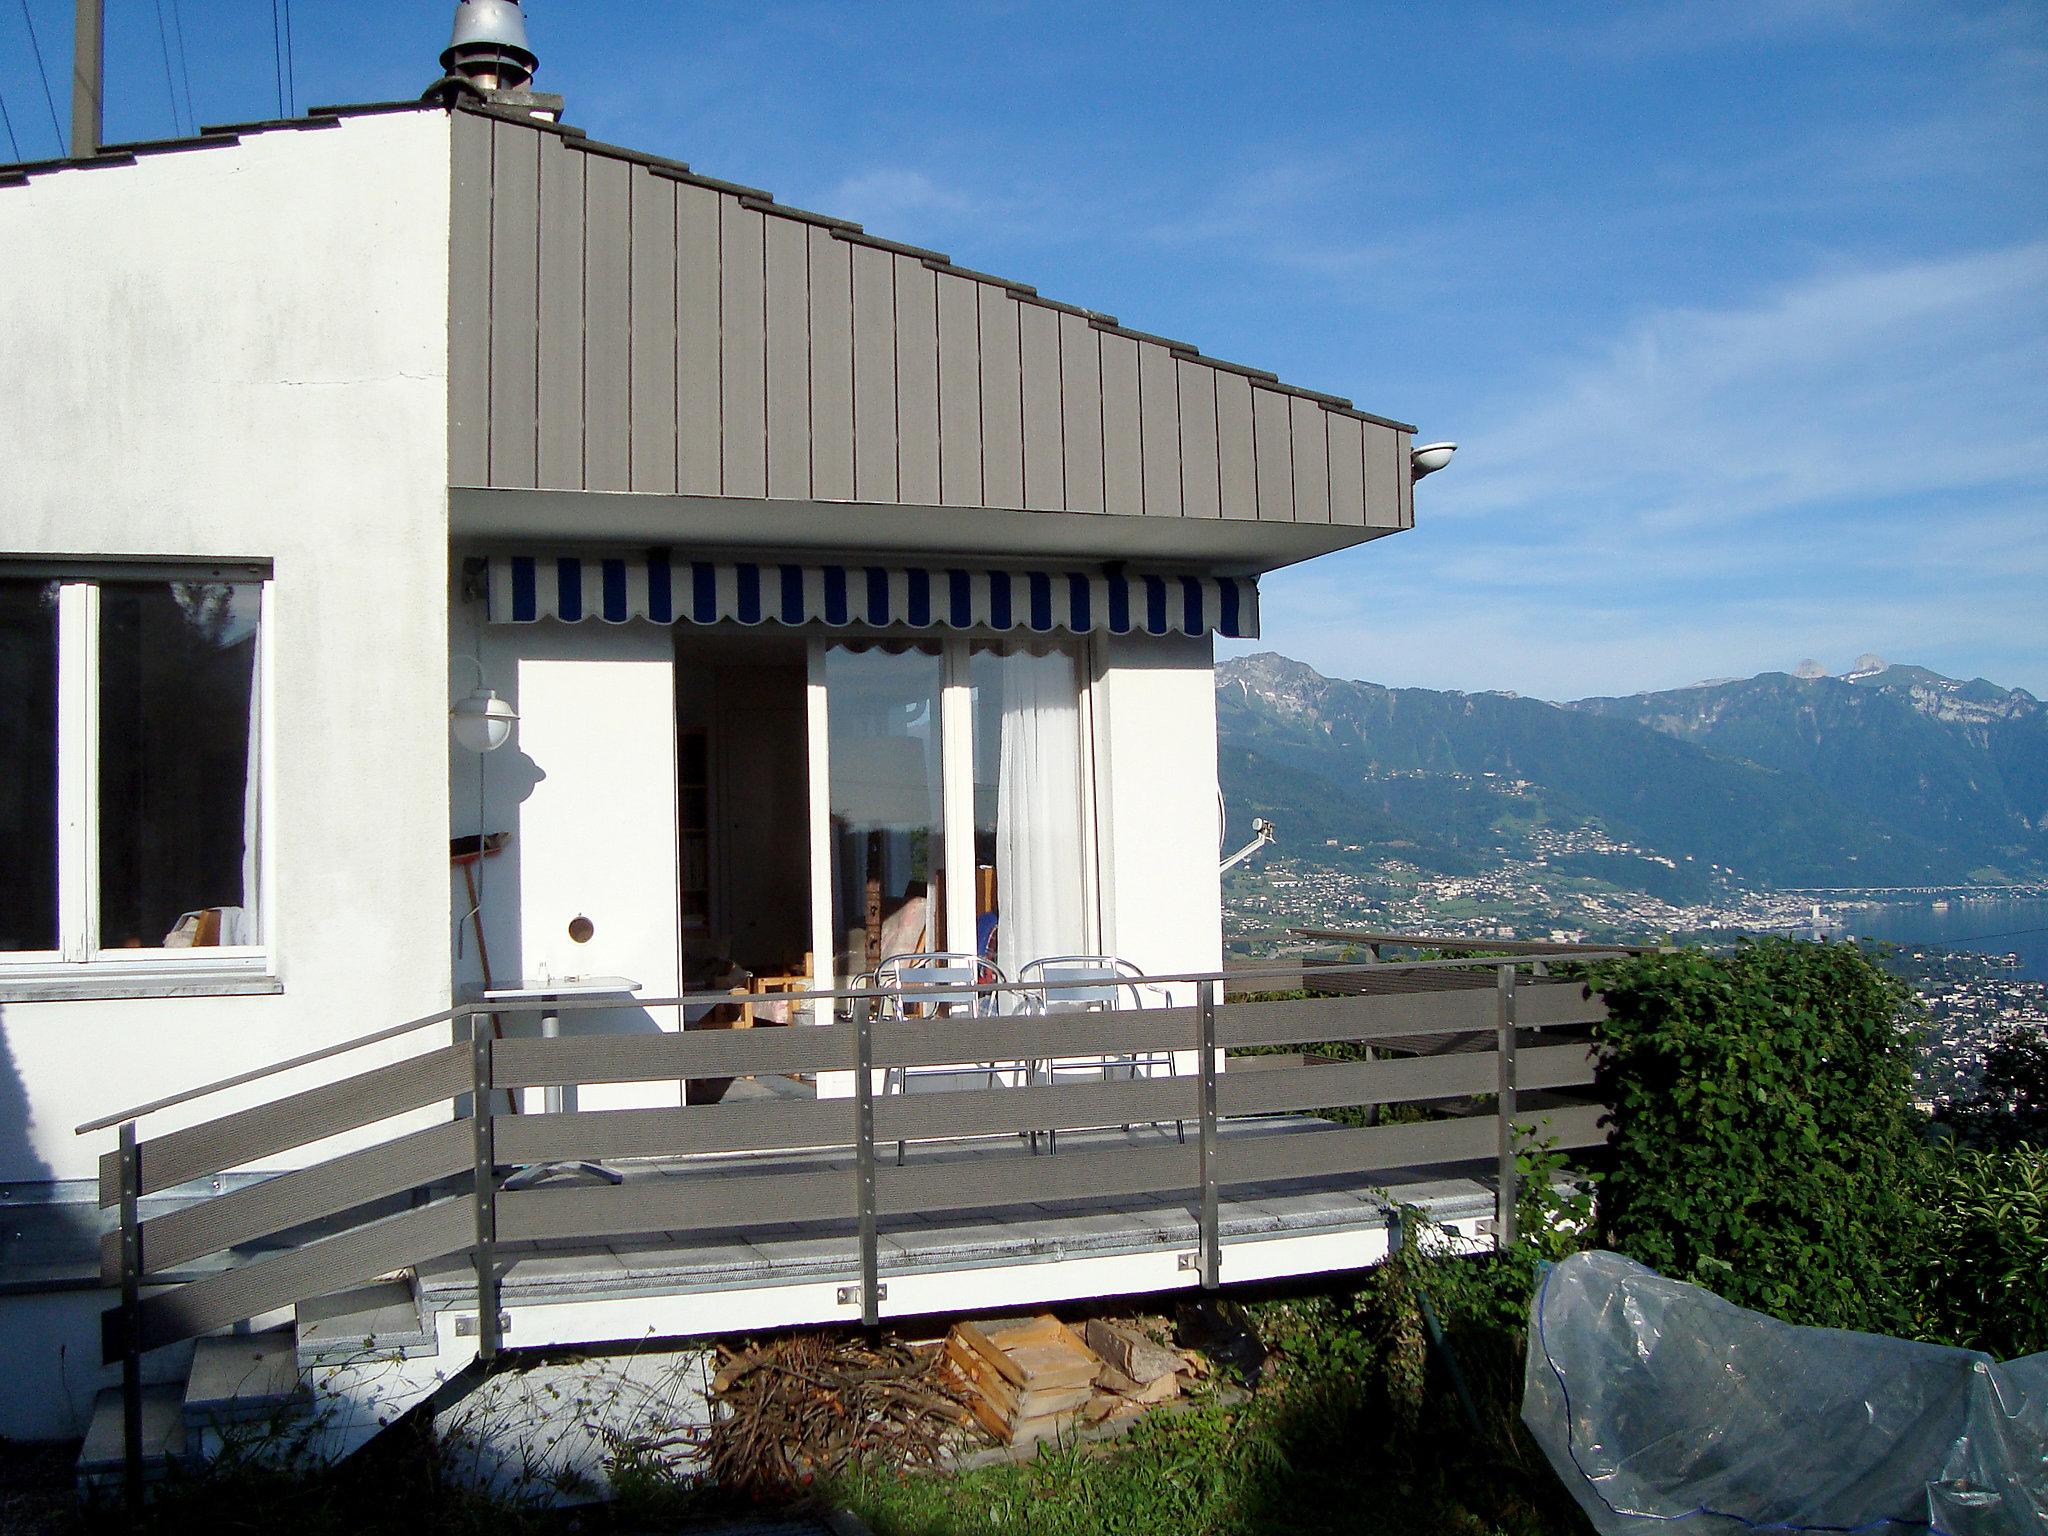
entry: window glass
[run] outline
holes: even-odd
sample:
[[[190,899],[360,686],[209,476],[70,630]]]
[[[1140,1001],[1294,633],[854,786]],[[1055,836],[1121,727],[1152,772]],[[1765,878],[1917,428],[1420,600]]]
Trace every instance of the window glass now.
[[[157,949],[257,943],[255,912],[258,784],[256,759],[257,669],[256,629],[261,587],[253,583],[108,583],[101,588],[99,700],[99,906],[103,949]]]
[[[1027,960],[1087,951],[1089,944],[1084,888],[1083,790],[1078,668],[1073,652],[1056,648],[1037,655],[1020,649],[976,648],[969,663],[974,743],[975,906],[978,950],[993,957],[1005,975],[1014,978]]]
[[[945,949],[940,708],[942,665],[936,650],[834,645],[826,653],[831,836],[833,855],[833,920],[838,974],[850,978],[892,954]]]
[[[55,950],[58,946],[58,646],[57,583],[42,580],[0,578],[0,951]]]

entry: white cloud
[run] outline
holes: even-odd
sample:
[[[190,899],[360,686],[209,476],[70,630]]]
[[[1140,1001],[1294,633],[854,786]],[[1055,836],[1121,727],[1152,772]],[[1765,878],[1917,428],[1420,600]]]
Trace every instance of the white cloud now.
[[[1865,650],[2048,690],[2048,359],[2048,243],[2028,243],[1941,259],[1824,272],[1722,309],[1670,309],[1642,316],[1588,356],[1521,384],[1526,405],[1463,424],[1460,460],[1421,492],[1418,530],[1268,581],[1268,643],[1330,671],[1443,687],[1505,687],[1549,697],[1660,686]]]

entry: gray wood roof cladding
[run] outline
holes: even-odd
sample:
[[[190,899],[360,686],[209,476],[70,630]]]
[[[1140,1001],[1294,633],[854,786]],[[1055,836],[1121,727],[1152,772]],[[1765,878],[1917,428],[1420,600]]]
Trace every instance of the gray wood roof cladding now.
[[[1035,294],[1033,289],[955,267],[940,255],[868,237],[856,226],[776,205],[765,194],[696,176],[680,164],[588,142],[576,132],[466,109],[454,114],[451,365],[451,484],[496,489],[578,490],[1315,523],[1381,530],[1412,526],[1409,428]]]

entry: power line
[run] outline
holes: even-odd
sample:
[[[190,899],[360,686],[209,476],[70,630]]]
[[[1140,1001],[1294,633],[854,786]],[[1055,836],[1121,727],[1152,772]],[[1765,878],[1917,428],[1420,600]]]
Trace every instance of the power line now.
[[[171,61],[168,29],[165,22],[162,0],[155,0],[155,9],[167,96],[173,120],[172,124],[173,138],[183,132]]]
[[[10,147],[11,156],[14,161],[19,162],[22,158],[18,143],[11,122],[11,117],[7,112],[4,95],[0,95],[0,125],[4,125]]]
[[[279,0],[271,0],[273,36],[273,53],[274,75],[278,114],[280,118],[286,116],[285,103],[284,68],[282,50],[282,33]]]
[[[19,0],[20,7],[30,40],[53,130],[57,140],[59,157],[65,153],[66,143],[54,104],[47,72],[28,6],[27,0]]]
[[[283,46],[287,103],[289,115],[296,116],[296,96],[295,63],[292,29],[291,0],[282,0],[283,26]]]
[[[1922,939],[1884,939],[1880,941],[1895,944],[1908,944],[1924,947],[1945,947],[2048,932],[2048,925],[1991,933]]]
[[[196,134],[198,130],[197,119],[192,97],[189,70],[189,63],[183,32],[180,0],[172,0],[172,15],[173,31],[183,92],[188,129]]]

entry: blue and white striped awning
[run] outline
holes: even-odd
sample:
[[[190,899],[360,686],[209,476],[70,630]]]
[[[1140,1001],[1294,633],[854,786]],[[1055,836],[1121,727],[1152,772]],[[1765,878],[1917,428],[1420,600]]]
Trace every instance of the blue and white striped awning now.
[[[970,629],[1008,631],[1258,637],[1256,578],[1186,574],[824,564],[695,561],[656,554],[630,557],[510,555],[489,560],[489,617],[495,623],[586,620],[806,625]]]

